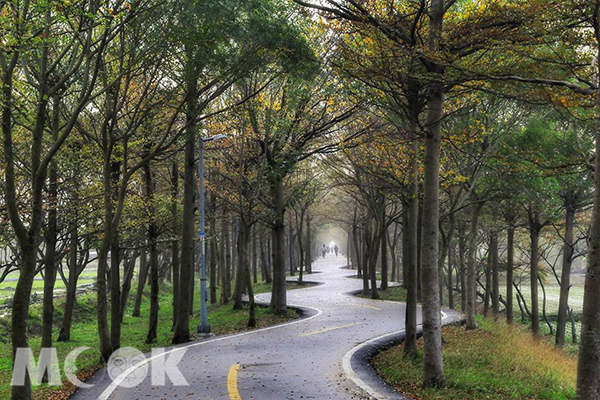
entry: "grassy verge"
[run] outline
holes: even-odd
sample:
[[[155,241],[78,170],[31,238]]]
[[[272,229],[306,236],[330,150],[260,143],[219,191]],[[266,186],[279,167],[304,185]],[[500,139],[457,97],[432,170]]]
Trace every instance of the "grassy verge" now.
[[[78,376],[83,380],[101,367],[96,318],[96,293],[89,293],[78,297],[71,334],[71,342],[54,343],[62,369],[62,363],[68,353],[79,346],[88,346],[92,349],[84,352],[78,357]],[[132,317],[135,288],[132,288],[128,306],[123,318],[121,343],[122,347],[130,346],[147,353],[153,347],[167,347],[171,345],[172,333],[171,329],[173,312],[172,301],[172,287],[166,282],[160,287],[158,338],[156,342],[150,345],[145,343],[148,326],[149,304],[149,292],[145,291],[141,311],[141,317]],[[213,332],[219,335],[247,330],[248,309],[233,312],[231,303],[226,305],[214,304],[209,306],[209,323]],[[0,318],[0,399],[10,398],[11,362],[10,317]],[[29,343],[35,356],[39,355],[42,311],[41,304],[33,304],[30,310],[29,323]],[[286,315],[276,315],[266,308],[256,307],[257,329],[297,318],[297,313],[290,309]],[[43,385],[34,388],[34,398],[39,399],[60,399],[67,398],[76,389],[66,382],[63,387],[50,387]],[[53,337],[57,338],[62,318],[63,300],[59,299],[55,301],[55,324]],[[195,332],[199,321],[198,312],[200,305],[200,296],[196,293],[194,297],[194,316],[190,317],[190,332]],[[269,292],[271,288],[270,284],[257,283],[255,287],[255,293]],[[288,284],[289,290],[307,287],[294,284]]]
[[[378,290],[379,299],[383,300],[404,302],[406,301],[407,293],[406,289],[399,286],[390,287],[384,291]],[[357,296],[364,298],[371,298],[370,294],[366,295],[361,293]]]
[[[381,353],[372,360],[375,367],[385,380],[402,392],[415,399],[430,400],[486,399],[493,400],[518,399],[573,399],[575,395],[576,371],[576,358],[543,341],[535,341],[529,332],[522,326],[508,326],[502,322],[497,322],[490,319],[482,319],[478,330],[466,331],[461,327],[448,326],[443,329],[444,343],[444,367],[448,386],[444,389],[424,389],[418,384],[423,380],[421,352],[415,359],[403,358],[403,345],[397,346]]]

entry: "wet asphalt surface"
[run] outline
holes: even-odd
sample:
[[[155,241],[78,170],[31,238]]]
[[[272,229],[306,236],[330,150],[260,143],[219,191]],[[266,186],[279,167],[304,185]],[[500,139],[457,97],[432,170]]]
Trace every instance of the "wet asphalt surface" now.
[[[324,284],[303,289],[288,291],[288,304],[314,309],[312,317],[295,321],[291,323],[239,335],[225,336],[168,349],[175,350],[166,357],[182,357],[177,366],[189,385],[175,386],[166,377],[166,385],[153,384],[150,372],[145,378],[139,367],[130,374],[121,374],[121,378],[126,377],[122,384],[136,383],[135,374],[141,383],[133,387],[119,386],[112,382],[105,369],[99,371],[88,381],[93,387],[79,390],[72,399],[172,399],[233,400],[336,399],[370,399],[370,397],[345,376],[342,366],[343,356],[354,347],[372,338],[404,329],[405,304],[359,298],[346,293],[363,287],[360,279],[350,278],[356,272],[340,268],[346,264],[345,257],[329,254],[324,258],[319,258],[312,267],[316,274],[304,276],[306,281],[316,281]],[[260,294],[256,299],[267,302],[271,294]],[[236,377],[230,373],[232,366],[239,363]],[[164,359],[156,359],[150,370],[156,365],[165,365]]]

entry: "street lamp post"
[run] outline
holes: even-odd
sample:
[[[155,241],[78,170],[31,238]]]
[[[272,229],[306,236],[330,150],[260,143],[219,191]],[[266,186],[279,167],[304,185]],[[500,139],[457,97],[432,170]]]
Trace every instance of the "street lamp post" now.
[[[204,143],[210,141],[227,138],[227,135],[220,134],[207,138],[200,139],[199,154],[199,168],[198,166],[200,183],[200,248],[201,270],[201,322],[197,328],[197,332],[201,334],[210,334],[210,326],[208,323],[207,304],[208,298],[207,286],[206,255],[206,245],[205,220],[205,198],[204,175],[204,162],[203,158],[204,148]]]

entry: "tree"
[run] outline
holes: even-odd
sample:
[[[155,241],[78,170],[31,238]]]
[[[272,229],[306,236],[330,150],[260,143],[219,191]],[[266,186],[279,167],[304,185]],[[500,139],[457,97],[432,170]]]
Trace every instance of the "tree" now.
[[[95,2],[73,4],[71,8],[54,10],[54,4],[46,4],[40,7],[29,7],[29,2],[4,2],[0,4],[2,12],[2,26],[4,37],[11,40],[13,44],[0,50],[0,66],[2,73],[2,124],[5,185],[3,190],[12,226],[22,255],[19,279],[14,297],[11,331],[14,357],[18,348],[27,347],[27,319],[31,289],[36,269],[36,258],[43,217],[43,188],[53,159],[73,130],[80,113],[87,104],[94,90],[100,58],[118,26],[135,15],[136,9],[124,10],[119,2],[115,8],[120,18],[97,24],[96,18],[100,18],[102,13]],[[17,144],[15,134],[25,134],[31,149],[27,160],[31,173],[28,179],[29,198],[27,210],[19,209],[16,186],[18,177],[15,172]],[[31,96],[35,113],[25,116],[25,132],[17,132],[14,125],[16,106],[27,99],[15,98],[15,75],[31,71]],[[47,123],[46,118],[49,99],[58,96],[70,87],[76,92],[69,99],[66,121],[60,130],[49,138],[46,129]],[[31,399],[30,379],[27,375],[23,386],[12,386],[12,397],[16,399]],[[78,8],[88,11],[82,18],[70,12]]]

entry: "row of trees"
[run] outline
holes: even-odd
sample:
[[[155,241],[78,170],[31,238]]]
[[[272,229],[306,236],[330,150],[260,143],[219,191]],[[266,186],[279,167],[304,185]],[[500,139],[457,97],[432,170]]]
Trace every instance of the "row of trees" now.
[[[190,340],[190,318],[198,245],[196,235],[198,147],[208,135],[227,134],[228,140],[207,144],[208,211],[208,258],[211,301],[234,299],[233,306],[240,309],[245,291],[250,298],[250,326],[253,322],[252,282],[260,269],[265,281],[272,280],[271,309],[286,313],[285,272],[310,272],[317,205],[336,197],[349,198],[338,209],[352,245],[350,255],[359,268],[365,291],[376,297],[378,258],[385,290],[389,273],[400,275],[407,290],[406,354],[416,353],[417,301],[422,302],[424,347],[424,385],[437,387],[444,384],[440,311],[446,290],[451,307],[458,290],[469,330],[477,328],[478,292],[491,312],[500,311],[500,251],[506,249],[506,317],[512,322],[514,271],[524,270],[515,253],[523,231],[527,230],[531,302],[527,305],[516,284],[518,305],[529,314],[534,334],[539,335],[539,260],[552,258],[540,251],[540,234],[549,235],[553,225],[562,245],[561,299],[556,342],[564,342],[571,261],[589,247],[577,398],[596,398],[598,391],[598,271],[599,202],[591,200],[596,138],[598,56],[600,49],[600,2],[584,0],[555,1],[363,1],[191,1],[43,2],[0,1],[0,59],[2,95],[4,247],[3,277],[16,268],[20,274],[12,305],[12,350],[27,346],[27,319],[34,276],[44,270],[44,347],[51,347],[54,285],[58,272],[67,284],[67,311],[73,308],[78,277],[90,262],[97,262],[97,319],[102,359],[120,347],[121,323],[137,264],[139,273],[133,314],[138,315],[145,280],[151,288],[148,342],[156,340],[160,279],[173,280],[173,344]],[[31,399],[30,381],[13,388],[13,398]],[[585,233],[586,208],[592,202],[591,232]],[[69,340],[70,322],[66,316],[59,340]],[[384,258],[390,248],[402,257]]]
[[[485,269],[484,303],[499,311],[499,252],[500,234],[506,234],[507,267],[507,317],[512,320],[516,232],[524,225],[530,237],[529,262],[531,301],[529,311],[534,335],[539,335],[540,234],[552,224],[565,224],[555,233],[563,239],[561,289],[557,342],[563,343],[571,264],[579,249],[574,227],[575,215],[588,204],[593,186],[589,160],[596,156],[591,144],[597,139],[598,55],[600,48],[599,3],[595,1],[517,1],[471,2],[439,0],[405,3],[382,1],[294,1],[321,14],[324,24],[340,35],[340,56],[335,63],[365,89],[353,92],[358,98],[368,98],[369,109],[387,124],[387,131],[379,131],[371,139],[373,146],[349,152],[338,160],[342,183],[356,202],[359,219],[349,223],[361,241],[354,241],[355,253],[367,285],[370,274],[372,295],[377,297],[374,279],[377,254],[389,221],[404,219],[404,285],[408,288],[406,353],[415,352],[416,300],[419,295],[423,304],[424,386],[444,386],[440,312],[444,276],[450,283],[453,259],[458,260],[468,330],[477,328],[478,259],[483,221],[490,238],[486,246],[490,267]],[[592,211],[579,363],[577,399],[598,398],[598,346],[597,279],[598,200]],[[519,293],[519,306],[528,307]]]
[[[13,357],[18,348],[27,347],[27,321],[34,278],[42,271],[44,278],[42,347],[52,347],[55,285],[59,273],[67,288],[64,318],[58,340],[69,341],[79,277],[89,264],[96,264],[97,318],[100,352],[105,361],[120,346],[121,325],[134,278],[138,270],[133,315],[139,316],[145,282],[150,286],[150,310],[147,343],[157,338],[160,280],[171,279],[174,299],[173,340],[175,344],[190,340],[190,318],[199,248],[196,225],[198,141],[223,132],[230,138],[207,146],[208,200],[208,257],[211,301],[217,302],[217,286],[223,303],[233,298],[233,308],[241,308],[243,293],[250,295],[250,325],[254,324],[251,277],[256,283],[259,264],[263,281],[272,281],[272,308],[278,313],[286,313],[285,272],[310,271],[315,217],[308,210],[320,186],[312,168],[297,166],[317,154],[331,152],[366,128],[356,121],[360,112],[356,102],[345,100],[342,80],[325,57],[331,46],[321,30],[312,31],[290,4],[266,1],[170,1],[106,2],[90,1],[33,3],[26,1],[1,1],[0,12],[3,156],[3,279],[18,270],[18,282],[11,304]],[[29,376],[23,386],[13,386],[13,399],[32,398]]]

